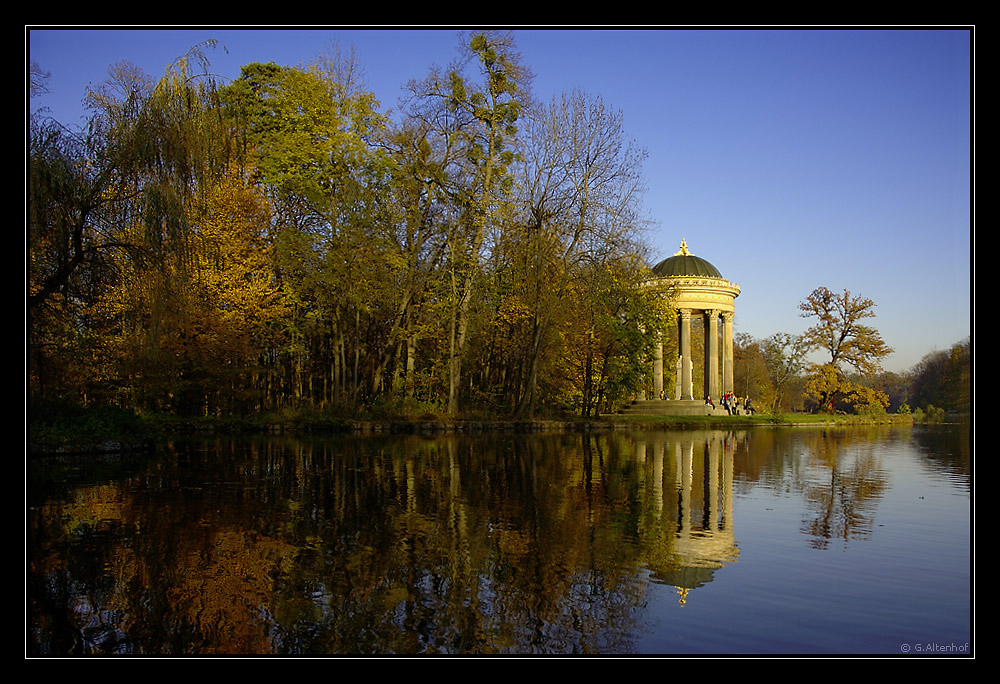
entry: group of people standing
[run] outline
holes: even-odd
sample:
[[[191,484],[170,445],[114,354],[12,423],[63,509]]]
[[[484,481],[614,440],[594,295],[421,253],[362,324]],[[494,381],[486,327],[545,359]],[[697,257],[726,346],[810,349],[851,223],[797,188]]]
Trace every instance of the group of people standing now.
[[[722,398],[722,405],[730,415],[734,415],[738,414],[741,407],[746,415],[753,415],[754,410],[751,403],[749,396],[742,398],[737,397],[731,392],[726,392]]]
[[[741,407],[745,415],[754,415],[754,410],[749,396],[742,398],[737,397],[731,392],[727,392],[722,395],[721,406],[731,415],[735,415],[739,414]],[[708,396],[705,403],[710,405],[714,410],[715,406],[710,396]]]

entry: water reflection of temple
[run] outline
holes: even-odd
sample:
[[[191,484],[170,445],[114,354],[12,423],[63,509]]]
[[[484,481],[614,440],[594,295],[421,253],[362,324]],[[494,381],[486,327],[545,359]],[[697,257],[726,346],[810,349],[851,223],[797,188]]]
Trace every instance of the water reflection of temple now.
[[[666,537],[661,552],[655,553],[647,560],[653,580],[675,587],[680,595],[680,604],[684,604],[690,591],[713,580],[715,571],[738,559],[739,551],[735,538],[733,520],[733,497],[734,457],[737,441],[735,434],[720,432],[648,433],[635,442],[637,459],[651,464],[653,504],[662,523],[658,528]]]

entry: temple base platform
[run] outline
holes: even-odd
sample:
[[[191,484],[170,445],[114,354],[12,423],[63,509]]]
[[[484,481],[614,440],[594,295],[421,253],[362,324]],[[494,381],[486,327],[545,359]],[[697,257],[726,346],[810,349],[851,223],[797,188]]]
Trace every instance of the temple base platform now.
[[[623,413],[627,415],[667,415],[671,416],[690,415],[726,416],[731,414],[717,403],[714,408],[702,399],[695,400],[638,400],[625,407]],[[743,415],[742,408],[737,414]]]

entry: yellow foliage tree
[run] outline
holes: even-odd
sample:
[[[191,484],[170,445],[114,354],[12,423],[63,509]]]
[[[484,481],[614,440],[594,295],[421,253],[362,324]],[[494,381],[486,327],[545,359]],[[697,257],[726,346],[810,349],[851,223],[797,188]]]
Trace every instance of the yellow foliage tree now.
[[[888,405],[888,398],[882,393],[847,380],[843,366],[851,366],[863,377],[872,377],[881,371],[881,361],[893,352],[875,328],[862,324],[863,319],[874,317],[874,302],[870,299],[854,296],[846,289],[840,294],[823,287],[814,290],[800,306],[803,317],[816,319],[817,323],[804,332],[802,339],[807,349],[825,351],[830,357],[826,364],[812,364],[806,387],[807,392],[816,399],[821,408],[830,409],[837,398],[844,398],[858,410],[870,410]]]
[[[854,408],[856,413],[867,413],[871,412],[882,413],[889,405],[889,397],[885,392],[866,386],[854,383],[848,383],[847,399]]]
[[[273,323],[279,323],[288,313],[288,305],[274,276],[270,243],[267,238],[267,230],[270,223],[267,200],[262,191],[246,182],[238,170],[231,170],[222,182],[209,192],[203,207],[199,211],[203,213],[198,233],[201,245],[197,253],[193,279],[230,342],[226,348],[243,357],[256,352],[272,341]]]
[[[235,168],[188,205],[188,220],[193,227],[189,250],[154,268],[123,258],[118,264],[120,287],[105,290],[90,311],[100,341],[94,345],[94,366],[136,407],[163,410],[223,410],[260,409],[261,379],[260,360],[267,350],[281,342],[288,305],[274,276],[266,233],[269,222],[267,199]],[[247,406],[252,394],[259,397]]]
[[[226,403],[223,397],[243,403],[252,402],[247,408],[260,410],[263,390],[261,360],[265,353],[283,344],[291,307],[274,274],[271,242],[267,239],[270,221],[268,200],[260,188],[250,183],[247,174],[235,167],[205,194],[204,200],[191,208],[191,222],[198,227],[192,267],[188,271],[188,325],[204,337],[198,340],[197,357],[208,364],[206,375],[214,380],[209,391],[218,395],[213,402],[217,407]]]

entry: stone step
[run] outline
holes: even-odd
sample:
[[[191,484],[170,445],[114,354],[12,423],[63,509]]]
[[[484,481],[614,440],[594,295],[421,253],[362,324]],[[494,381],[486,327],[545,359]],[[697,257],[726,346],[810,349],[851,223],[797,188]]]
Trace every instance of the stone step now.
[[[725,416],[730,415],[728,411],[717,403],[714,408],[701,400],[639,400],[633,402],[624,409],[622,413],[634,415],[702,415]],[[737,415],[743,415],[742,408]]]

